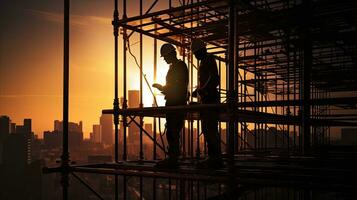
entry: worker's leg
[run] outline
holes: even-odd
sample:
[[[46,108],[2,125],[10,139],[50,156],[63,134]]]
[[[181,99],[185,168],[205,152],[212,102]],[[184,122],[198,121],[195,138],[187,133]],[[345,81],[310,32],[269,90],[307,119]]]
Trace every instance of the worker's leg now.
[[[221,158],[221,148],[220,141],[221,143],[220,136],[218,130],[219,112],[216,110],[213,111],[212,110],[208,111],[202,111],[201,114],[201,119],[203,132],[207,142],[208,150],[209,157],[216,158]],[[218,104],[220,103],[219,94],[216,90],[215,92],[211,92],[211,94],[202,100],[203,105],[204,104]]]
[[[201,120],[203,132],[207,142],[208,149],[208,153],[209,157],[214,158],[220,158],[221,156],[220,137],[218,131],[218,116],[217,118],[218,113],[214,112],[204,112],[202,113],[201,114]]]
[[[178,159],[180,152],[179,147],[179,143],[180,133],[184,123],[183,119],[180,115],[174,114],[167,114],[166,118],[167,122],[166,123],[167,129],[166,136],[168,143],[168,153],[169,157],[176,159]]]

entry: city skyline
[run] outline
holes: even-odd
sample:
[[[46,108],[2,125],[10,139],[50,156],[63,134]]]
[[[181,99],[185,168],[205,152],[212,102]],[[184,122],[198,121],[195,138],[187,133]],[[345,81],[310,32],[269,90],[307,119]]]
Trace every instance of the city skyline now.
[[[83,133],[85,138],[90,138],[90,134],[93,130],[93,125],[98,124],[100,124],[100,117],[104,114],[99,114],[96,121],[94,119],[92,124],[87,123],[83,120],[80,119],[77,121],[82,122],[83,129]],[[35,134],[39,136],[41,138],[43,138],[43,133],[46,131],[51,131],[54,126],[53,122],[54,123],[56,121],[62,121],[62,119],[49,119],[47,120],[52,121],[48,126],[48,128],[42,129],[38,128],[36,125],[33,127]],[[18,119],[16,118],[18,117],[14,116],[4,113],[0,112],[0,116],[11,116],[12,119],[16,119],[18,120],[12,120],[15,124],[21,123],[23,118]],[[133,105],[137,106],[138,108],[139,104],[139,98],[138,94],[135,95],[137,95],[134,103],[130,103],[132,107],[134,107]],[[139,90],[132,90],[128,91],[129,95],[133,93],[139,93]],[[38,123],[35,119],[34,122],[36,124]],[[23,117],[26,118],[31,118],[29,117]],[[73,120],[69,120],[72,122],[73,122]],[[128,98],[128,102],[130,101]]]

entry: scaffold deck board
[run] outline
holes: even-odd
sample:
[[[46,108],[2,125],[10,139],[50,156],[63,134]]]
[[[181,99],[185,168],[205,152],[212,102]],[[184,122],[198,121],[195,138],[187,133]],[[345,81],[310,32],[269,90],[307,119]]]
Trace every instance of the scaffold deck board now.
[[[284,115],[261,112],[246,110],[237,109],[232,112],[228,110],[228,105],[223,103],[221,104],[213,104],[195,105],[173,106],[151,107],[135,108],[119,109],[115,112],[113,109],[103,110],[102,113],[105,114],[118,114],[124,116],[132,116],[151,117],[155,117],[164,118],[167,113],[186,113],[186,120],[200,120],[200,113],[203,109],[207,114],[207,111],[211,111],[219,114],[219,121],[226,122],[232,119],[237,122],[258,123],[276,124],[297,125],[301,125],[301,118],[298,116]],[[317,126],[357,126],[357,122],[349,122],[336,120],[320,119],[311,119],[311,124]]]
[[[183,162],[178,169],[160,169],[155,166],[155,161],[129,161],[117,163],[107,163],[70,166],[71,172],[86,173],[94,173],[110,175],[132,176],[137,177],[188,180],[202,181],[216,183],[224,183],[233,179],[237,181],[248,183],[251,182],[265,184],[274,180],[275,184],[280,181],[289,183],[293,180],[295,185],[304,181],[308,181],[317,186],[322,187],[316,183],[323,183],[325,187],[333,185],[337,187],[342,187],[341,183],[357,177],[357,175],[352,164],[349,168],[344,165],[342,168],[338,165],[330,165],[322,166],[324,162],[317,165],[316,160],[324,161],[320,159],[305,157],[296,157],[291,160],[296,162],[279,163],[270,161],[264,161],[260,160],[259,162],[236,160],[233,172],[227,166],[217,170],[211,169],[202,169],[196,168],[196,165],[191,162]],[[54,172],[60,168],[48,168],[46,172]],[[344,187],[357,187],[356,182],[349,185],[344,184]]]

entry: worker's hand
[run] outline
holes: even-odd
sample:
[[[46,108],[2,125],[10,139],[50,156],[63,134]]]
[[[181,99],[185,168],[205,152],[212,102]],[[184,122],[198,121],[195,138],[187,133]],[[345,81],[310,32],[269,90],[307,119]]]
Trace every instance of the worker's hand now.
[[[154,87],[160,90],[161,92],[163,90],[163,86],[161,84],[155,83],[151,86]]]

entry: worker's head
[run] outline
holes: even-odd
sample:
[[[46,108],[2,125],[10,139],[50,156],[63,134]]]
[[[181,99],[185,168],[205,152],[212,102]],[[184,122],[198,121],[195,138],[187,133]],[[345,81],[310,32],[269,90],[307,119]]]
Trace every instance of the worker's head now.
[[[192,52],[198,60],[202,60],[206,55],[207,53],[206,44],[200,39],[194,39],[191,44],[191,50]]]
[[[177,60],[177,55],[175,47],[172,44],[166,43],[162,45],[160,51],[161,55],[168,64],[171,64],[176,58]]]

